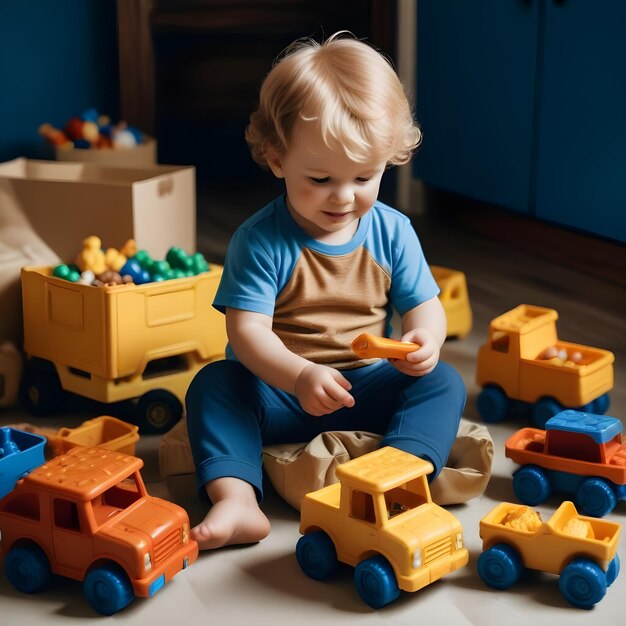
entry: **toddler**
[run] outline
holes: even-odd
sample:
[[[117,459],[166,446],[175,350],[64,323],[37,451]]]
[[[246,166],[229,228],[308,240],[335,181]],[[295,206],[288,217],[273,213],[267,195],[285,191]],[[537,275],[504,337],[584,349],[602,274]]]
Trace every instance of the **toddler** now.
[[[191,383],[186,399],[189,435],[201,493],[206,492],[212,508],[191,533],[203,549],[259,541],[269,534],[270,523],[258,505],[262,499],[262,446],[310,440],[324,431],[362,430],[383,434],[381,445],[391,445],[432,462],[436,476],[447,460],[465,403],[465,387],[456,371],[438,359],[446,332],[446,321],[435,283],[411,223],[404,215],[376,200],[385,168],[408,162],[421,137],[399,79],[387,60],[369,45],[339,32],[320,44],[310,40],[293,43],[261,84],[259,108],[253,113],[245,136],[255,160],[285,182],[285,192],[242,224],[232,236],[214,306],[225,314],[229,343],[225,360],[206,365]],[[402,339],[421,346],[404,360],[361,359],[350,351],[351,341],[362,332],[389,337],[393,308],[402,316]]]

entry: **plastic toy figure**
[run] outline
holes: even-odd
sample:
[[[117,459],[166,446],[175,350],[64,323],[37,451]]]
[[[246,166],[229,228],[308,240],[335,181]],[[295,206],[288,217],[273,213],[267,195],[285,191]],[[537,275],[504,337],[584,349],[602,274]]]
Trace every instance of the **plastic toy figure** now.
[[[622,422],[617,418],[568,410],[558,414],[547,421],[545,430],[530,428],[523,428],[512,435],[505,443],[506,456],[522,466],[513,474],[513,485],[516,496],[524,503],[533,506],[544,502],[553,491],[574,494],[577,507],[583,514],[601,518],[613,510],[617,500],[626,499],[626,443],[622,442]]]
[[[467,564],[469,556],[464,544],[461,524],[451,513],[432,502],[427,477],[433,470],[432,464],[397,449],[386,447],[341,464],[335,472],[340,482],[306,495],[302,504],[300,530],[303,535],[298,542],[295,554],[304,573],[315,580],[325,580],[337,572],[339,561],[356,567],[354,578],[357,591],[363,600],[373,608],[379,608],[397,599],[401,590],[414,592]]]
[[[477,384],[483,388],[478,397],[477,409],[485,422],[498,422],[503,420],[511,410],[518,407],[531,407],[534,424],[542,429],[548,419],[565,408],[600,414],[605,413],[609,405],[608,392],[613,388],[613,366],[614,356],[610,351],[562,341],[557,338],[556,323],[558,316],[556,310],[530,305],[521,305],[491,321],[487,342],[479,349],[476,376]]]
[[[379,358],[406,359],[408,354],[417,350],[420,346],[414,343],[400,341],[388,338],[378,337],[367,333],[363,333],[356,338],[352,343],[352,349],[355,354],[362,358]]]
[[[194,379],[186,397],[189,434],[199,486],[213,503],[205,519],[192,530],[202,549],[258,541],[269,533],[269,521],[258,506],[262,496],[261,448],[265,444],[306,441],[325,431],[362,429],[383,434],[382,444],[394,446],[433,463],[435,476],[443,467],[455,438],[465,398],[465,388],[458,372],[438,359],[447,329],[438,291],[413,227],[406,216],[376,200],[385,168],[407,162],[421,138],[398,77],[384,57],[364,42],[337,33],[321,44],[308,40],[293,44],[267,76],[261,88],[259,109],[253,113],[245,136],[256,160],[285,182],[286,192],[247,220],[232,237],[214,307],[225,313],[229,342],[226,360],[209,364]],[[402,340],[420,345],[404,359],[362,359],[351,350],[351,342],[362,332],[388,338],[392,307],[402,318]]]
[[[603,598],[608,588],[619,575],[620,565],[617,549],[621,533],[621,526],[616,523],[579,515],[571,502],[565,501],[547,522],[542,522],[539,516],[524,506],[504,502],[498,505],[480,521],[480,535],[483,540],[483,551],[478,560],[478,573],[484,582],[495,589],[504,590],[516,583],[525,569],[539,570],[559,575],[559,588],[565,599],[576,607],[590,609]]]
[[[17,590],[27,593],[39,591],[49,583],[52,573],[83,581],[85,596],[94,609],[101,614],[110,615],[124,608],[136,597],[151,597],[181,570],[192,564],[198,556],[198,545],[189,537],[189,520],[185,511],[175,504],[148,495],[139,471],[143,464],[140,458],[102,449],[78,446],[32,471],[17,483],[12,491],[0,501],[1,550],[7,578]]]

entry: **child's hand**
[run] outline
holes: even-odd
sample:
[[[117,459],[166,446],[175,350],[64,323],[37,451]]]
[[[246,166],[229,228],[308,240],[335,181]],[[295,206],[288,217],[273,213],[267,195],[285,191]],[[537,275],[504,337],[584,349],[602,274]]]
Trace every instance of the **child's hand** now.
[[[354,406],[355,401],[352,395],[348,392],[351,388],[349,381],[336,369],[324,365],[312,364],[305,367],[299,375],[295,385],[295,394],[304,411],[314,416],[320,416],[329,414],[341,408]]]
[[[435,337],[431,332],[424,328],[419,328],[410,331],[403,336],[401,340],[415,343],[421,346],[420,348],[407,354],[405,359],[389,359],[389,362],[401,372],[407,375],[416,377],[423,376],[431,372],[438,362],[440,351],[439,344]]]

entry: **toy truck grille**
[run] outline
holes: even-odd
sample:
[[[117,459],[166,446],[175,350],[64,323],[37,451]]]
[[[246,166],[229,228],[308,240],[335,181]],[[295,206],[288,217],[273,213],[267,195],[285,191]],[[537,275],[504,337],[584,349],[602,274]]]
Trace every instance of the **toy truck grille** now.
[[[433,542],[426,546],[424,550],[424,565],[427,565],[448,554],[452,553],[452,536],[447,536]]]
[[[181,541],[181,533],[180,529],[175,529],[154,545],[154,565],[158,567],[160,564],[168,559],[170,555],[174,553],[178,547]]]

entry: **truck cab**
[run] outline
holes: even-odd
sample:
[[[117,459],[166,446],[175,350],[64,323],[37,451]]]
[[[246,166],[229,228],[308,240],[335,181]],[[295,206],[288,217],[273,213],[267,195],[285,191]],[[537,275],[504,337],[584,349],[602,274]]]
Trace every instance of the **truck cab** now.
[[[465,565],[468,560],[468,552],[463,543],[462,527],[454,515],[432,502],[427,477],[433,470],[432,464],[395,448],[386,447],[340,465],[336,472],[339,482],[307,495],[302,503],[300,531],[303,535],[298,543],[296,554],[303,571],[312,578],[323,579],[332,576],[339,561],[355,567],[355,584],[363,600],[371,606],[378,608],[396,599],[401,590],[413,592]],[[373,577],[380,582],[379,594],[374,594],[366,581]],[[325,564],[321,570],[316,566],[320,563]]]

